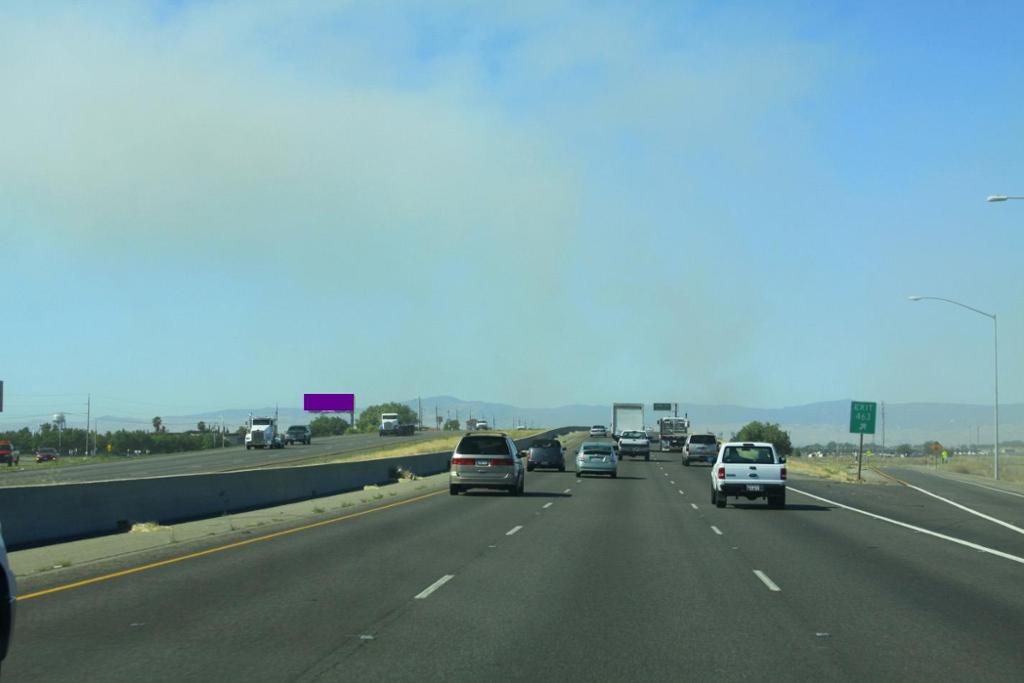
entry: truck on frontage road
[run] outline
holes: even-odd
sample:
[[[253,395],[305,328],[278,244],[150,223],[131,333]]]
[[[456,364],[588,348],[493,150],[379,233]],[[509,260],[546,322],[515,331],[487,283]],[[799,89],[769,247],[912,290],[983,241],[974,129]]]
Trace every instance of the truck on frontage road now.
[[[251,417],[249,427],[245,435],[245,446],[247,450],[255,448],[263,449],[268,448],[284,448],[284,443],[277,431],[277,417]]]
[[[618,440],[624,431],[637,431],[644,432],[644,408],[642,403],[614,403],[612,407],[612,435],[614,439]]]
[[[388,436],[409,436],[414,435],[416,426],[414,423],[402,423],[399,417],[398,413],[382,413],[379,434],[381,437]]]

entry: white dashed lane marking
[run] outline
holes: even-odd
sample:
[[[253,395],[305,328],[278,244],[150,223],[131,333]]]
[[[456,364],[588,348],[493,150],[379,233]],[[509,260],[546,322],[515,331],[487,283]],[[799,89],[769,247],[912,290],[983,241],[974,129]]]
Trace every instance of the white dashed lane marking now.
[[[510,536],[513,535],[519,531],[523,528],[522,525],[518,525],[510,529],[507,533],[506,531],[506,536]]]
[[[552,504],[552,502],[548,502],[543,505],[542,508],[545,509],[549,508]]]
[[[424,599],[426,598],[454,577],[454,575],[445,575],[415,596],[415,599]]]
[[[777,592],[782,591],[765,573],[760,570],[755,569],[753,572],[764,584],[770,591]]]
[[[720,529],[716,528],[718,527],[713,525],[711,527],[715,534],[719,535],[723,535]]]

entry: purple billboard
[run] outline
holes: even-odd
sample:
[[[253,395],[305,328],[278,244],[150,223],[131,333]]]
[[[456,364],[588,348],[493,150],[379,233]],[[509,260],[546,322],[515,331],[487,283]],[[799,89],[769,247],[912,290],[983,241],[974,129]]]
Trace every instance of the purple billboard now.
[[[354,412],[354,394],[316,394],[306,393],[304,396],[304,410],[310,412]]]

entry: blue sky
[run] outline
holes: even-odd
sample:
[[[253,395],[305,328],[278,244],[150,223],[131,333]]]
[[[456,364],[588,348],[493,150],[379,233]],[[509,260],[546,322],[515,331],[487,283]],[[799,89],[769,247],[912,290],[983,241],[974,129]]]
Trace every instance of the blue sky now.
[[[304,391],[352,391],[360,403],[441,394],[528,406],[666,400],[770,407],[841,398],[982,403],[992,401],[991,324],[983,318],[937,302],[908,303],[910,293],[953,298],[1000,315],[1001,399],[1024,402],[1024,277],[1024,203],[986,204],[989,193],[1024,193],[1024,95],[1021,3],[581,3],[166,3],[90,6],[28,3],[0,8],[0,241],[7,282],[0,373],[8,390],[3,421],[78,405],[87,391],[99,396],[97,412],[125,415],[299,403]]]

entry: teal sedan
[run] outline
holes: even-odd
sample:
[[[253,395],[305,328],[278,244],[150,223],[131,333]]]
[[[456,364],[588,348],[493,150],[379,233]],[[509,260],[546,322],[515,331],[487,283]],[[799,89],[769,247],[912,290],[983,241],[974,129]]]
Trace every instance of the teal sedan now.
[[[618,458],[611,444],[606,442],[594,442],[586,441],[580,447],[576,456],[576,473],[577,479],[584,474],[600,474],[609,475],[613,478],[617,477],[617,468]]]

